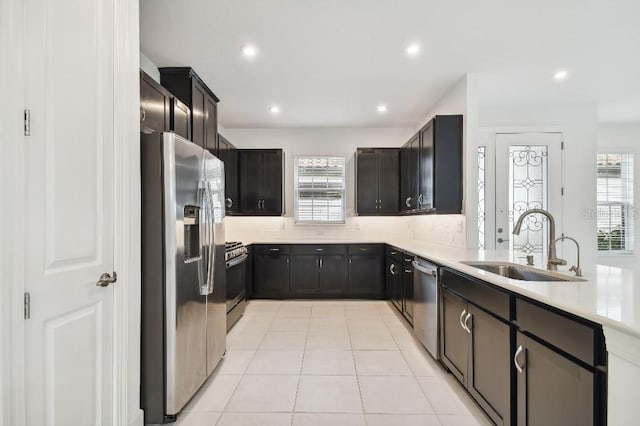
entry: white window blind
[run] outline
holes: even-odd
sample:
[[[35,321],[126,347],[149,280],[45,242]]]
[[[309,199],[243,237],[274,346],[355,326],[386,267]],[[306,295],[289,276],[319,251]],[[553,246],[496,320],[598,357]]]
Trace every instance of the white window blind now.
[[[634,249],[634,226],[633,187],[634,159],[633,154],[611,153],[597,155],[597,227],[598,249],[600,253],[632,253]]]
[[[295,219],[297,223],[345,223],[345,157],[306,156],[294,158],[294,207]]]

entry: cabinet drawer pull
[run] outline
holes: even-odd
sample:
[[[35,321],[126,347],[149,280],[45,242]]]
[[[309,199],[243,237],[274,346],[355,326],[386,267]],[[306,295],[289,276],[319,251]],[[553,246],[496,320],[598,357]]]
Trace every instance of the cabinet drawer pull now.
[[[466,331],[466,329],[463,323],[463,318],[467,312],[466,313],[466,309],[464,310],[463,310],[460,316],[459,321],[460,324],[462,328]]]
[[[322,248],[317,248],[314,250],[319,251],[324,251],[324,249]]]
[[[281,250],[278,248],[270,248],[269,250],[273,252],[278,252]]]
[[[409,269],[405,269],[404,272],[407,273],[411,273],[413,272]]]
[[[518,361],[519,354],[520,355],[523,351],[524,349],[522,345],[520,345],[516,351],[513,359],[516,370],[521,374],[523,373],[523,366],[520,365]]]
[[[467,332],[467,333],[471,334],[471,330],[469,325],[468,323],[469,319],[473,318],[471,313],[467,313],[467,315],[465,318],[464,323],[464,327]]]
[[[393,255],[397,255],[397,252],[393,251],[391,251],[390,254]]]

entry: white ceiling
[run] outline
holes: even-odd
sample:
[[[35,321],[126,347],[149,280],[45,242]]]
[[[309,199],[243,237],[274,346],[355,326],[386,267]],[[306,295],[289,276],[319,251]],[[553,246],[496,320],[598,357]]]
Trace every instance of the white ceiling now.
[[[416,125],[439,98],[466,73],[479,73],[479,101],[484,105],[597,103],[603,121],[640,120],[640,0],[540,0],[534,1],[486,0],[141,0],[141,51],[159,66],[192,66],[221,100],[219,111],[220,123],[226,127],[326,126],[383,127]],[[422,44],[422,53],[416,58],[407,58],[403,48],[412,40]],[[257,58],[248,61],[241,54],[241,47],[248,41],[260,49]],[[559,84],[550,77],[559,68],[566,68],[571,75]],[[375,112],[378,103],[387,103],[389,110],[384,116]],[[268,106],[275,103],[283,109],[278,116],[270,115]]]

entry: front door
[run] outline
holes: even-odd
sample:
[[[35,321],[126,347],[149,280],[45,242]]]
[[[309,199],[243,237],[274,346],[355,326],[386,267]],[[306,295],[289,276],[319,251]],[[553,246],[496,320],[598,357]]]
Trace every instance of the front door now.
[[[114,99],[113,2],[109,0],[60,1],[26,0],[24,67],[25,73],[25,102],[31,113],[31,135],[25,137],[25,172],[24,247],[25,289],[31,296],[31,318],[25,321],[26,425],[105,425],[113,423],[113,285],[104,280],[105,287],[98,286],[97,281],[104,272],[113,275],[114,209],[113,163],[114,137]]]
[[[526,256],[533,255],[536,266],[545,266],[548,244],[548,226],[547,219],[539,214],[528,216],[523,225],[520,235],[513,235],[512,231],[515,223],[525,211],[534,208],[540,208],[548,211],[555,217],[557,235],[560,236],[562,213],[561,207],[562,175],[562,133],[534,133],[505,133],[483,134],[478,154],[479,188],[479,245],[484,248],[501,250],[508,250],[514,261],[524,264]]]

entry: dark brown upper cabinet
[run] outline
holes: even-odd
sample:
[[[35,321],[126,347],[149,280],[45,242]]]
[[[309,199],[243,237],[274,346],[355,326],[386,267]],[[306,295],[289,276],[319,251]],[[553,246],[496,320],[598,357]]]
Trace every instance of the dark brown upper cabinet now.
[[[284,167],[284,153],[282,149],[239,149],[238,154],[239,180],[239,214],[261,216],[279,216],[283,214],[284,193],[283,189]]]
[[[217,105],[219,100],[192,68],[188,67],[168,67],[166,68],[160,68],[161,80],[162,85],[174,94],[178,99],[189,107],[191,111],[191,140],[195,143],[207,149],[215,155],[217,151]]]
[[[421,213],[458,214],[462,212],[462,177],[462,143],[463,121],[462,115],[438,115],[431,120],[401,148],[401,211],[407,213]]]
[[[190,139],[190,110],[185,104],[181,102],[171,93],[157,82],[150,76],[141,70],[140,73],[140,119],[141,131],[144,133],[150,133],[168,131],[172,131],[183,137]]]
[[[357,148],[355,160],[356,164],[356,212],[360,215],[396,215],[399,211],[399,201],[400,185],[399,181],[400,159],[400,150],[392,148]]]
[[[225,196],[226,214],[231,215],[236,214],[239,210],[238,187],[238,182],[239,178],[238,171],[238,155],[237,148],[225,138],[221,135],[218,135],[218,140],[217,157],[224,163],[225,173]]]

